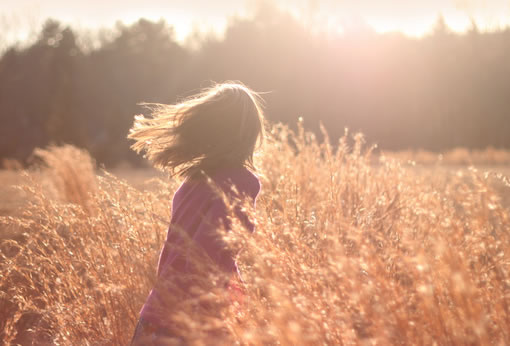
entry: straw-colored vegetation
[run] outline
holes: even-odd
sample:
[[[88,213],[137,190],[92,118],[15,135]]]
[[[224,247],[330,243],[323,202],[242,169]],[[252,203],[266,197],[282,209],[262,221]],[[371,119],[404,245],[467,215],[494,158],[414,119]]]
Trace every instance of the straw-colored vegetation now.
[[[433,164],[442,163],[452,165],[489,165],[493,166],[500,165],[510,165],[510,151],[501,149],[497,149],[492,147],[488,147],[483,150],[469,150],[465,148],[456,148],[442,153],[438,153],[422,150],[407,150],[385,153],[389,156],[403,161],[410,160],[418,163],[427,164]]]
[[[191,344],[279,344],[283,345],[314,344],[348,345],[359,344],[401,345],[420,344],[510,344],[510,212],[502,197],[510,192],[510,183],[504,175],[481,173],[473,169],[430,177],[393,159],[379,157],[379,164],[373,165],[370,150],[364,149],[362,137],[344,137],[334,146],[317,142],[312,134],[301,131],[294,135],[283,126],[276,126],[258,162],[263,188],[255,209],[256,231],[252,236],[234,226],[229,238],[233,247],[240,248],[239,262],[244,280],[245,297],[241,305],[229,303],[229,295],[218,288],[216,272],[206,265],[199,287],[192,288],[193,298],[175,300],[175,311],[170,318],[183,338]],[[155,268],[170,216],[170,202],[178,182],[164,180],[152,181],[152,188],[142,191],[107,173],[96,175],[88,155],[70,146],[37,152],[47,166],[43,171],[27,173],[23,187],[26,203],[17,216],[1,216],[0,221],[0,338],[11,344],[46,344],[81,345],[125,345],[131,337],[138,312],[155,280]]]

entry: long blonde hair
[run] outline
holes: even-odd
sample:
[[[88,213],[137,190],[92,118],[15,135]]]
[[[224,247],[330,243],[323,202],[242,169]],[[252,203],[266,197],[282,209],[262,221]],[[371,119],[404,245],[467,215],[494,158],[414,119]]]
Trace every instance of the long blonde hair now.
[[[141,104],[151,110],[151,117],[147,118],[142,115],[136,115],[134,123],[127,137],[136,141],[130,147],[138,153],[145,152],[145,156],[158,168],[169,169],[172,173],[190,177],[199,171],[206,171],[226,165],[243,165],[253,169],[253,154],[257,145],[262,142],[264,135],[264,124],[262,106],[263,101],[260,95],[239,82],[225,82],[213,86],[174,105],[158,104]]]

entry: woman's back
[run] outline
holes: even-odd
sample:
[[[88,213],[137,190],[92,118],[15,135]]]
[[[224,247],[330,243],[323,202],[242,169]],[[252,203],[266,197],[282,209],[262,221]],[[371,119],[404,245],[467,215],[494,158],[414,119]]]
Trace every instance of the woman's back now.
[[[141,312],[141,318],[155,324],[161,324],[161,310],[167,310],[163,303],[162,294],[168,294],[168,289],[164,288],[162,293],[158,287],[165,287],[164,281],[169,280],[173,284],[179,285],[180,278],[175,276],[194,274],[192,256],[189,251],[198,250],[206,254],[220,268],[225,272],[234,274],[238,271],[233,255],[226,247],[218,231],[223,228],[229,230],[231,222],[228,218],[228,211],[223,198],[222,193],[228,202],[239,202],[234,204],[234,214],[250,232],[254,230],[254,225],[242,211],[240,205],[235,205],[246,201],[254,206],[260,187],[259,179],[245,167],[226,167],[216,170],[207,177],[203,175],[193,178],[188,178],[179,188],[174,195],[172,206],[172,218],[169,228],[166,241],[160,255],[158,267],[158,279],[160,283],[151,292]],[[180,289],[187,290],[190,284],[189,280],[183,280]],[[185,246],[188,239],[192,241],[193,247]]]

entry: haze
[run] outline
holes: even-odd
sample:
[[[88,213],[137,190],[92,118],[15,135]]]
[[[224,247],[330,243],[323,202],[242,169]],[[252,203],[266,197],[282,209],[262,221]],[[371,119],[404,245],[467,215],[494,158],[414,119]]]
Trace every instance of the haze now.
[[[95,0],[70,2],[61,0],[30,0],[0,1],[0,32],[4,33],[0,38],[3,44],[26,40],[39,30],[43,22],[50,17],[71,25],[76,29],[94,29],[111,27],[118,21],[129,24],[142,17],[153,20],[164,19],[174,27],[177,39],[182,41],[193,31],[221,33],[232,16],[247,16],[263,2],[254,0],[219,0],[215,1],[201,0],[149,0],[142,2],[134,0]],[[314,29],[338,31],[355,30],[368,26],[379,32],[400,31],[411,36],[420,36],[430,31],[440,13],[447,24],[453,31],[461,32],[469,29],[474,21],[480,30],[493,30],[508,26],[510,22],[510,1],[500,0],[431,0],[422,2],[403,0],[360,0],[355,2],[338,0],[273,0],[268,2],[285,9],[304,20]]]

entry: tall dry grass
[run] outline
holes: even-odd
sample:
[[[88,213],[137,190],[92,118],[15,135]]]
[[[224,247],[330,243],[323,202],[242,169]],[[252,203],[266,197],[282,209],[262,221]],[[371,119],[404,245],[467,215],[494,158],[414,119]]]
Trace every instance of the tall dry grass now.
[[[244,281],[245,298],[241,306],[229,303],[229,297],[217,284],[220,273],[205,265],[199,285],[192,288],[193,298],[185,299],[177,294],[169,296],[175,310],[170,317],[181,337],[191,344],[293,345],[302,344],[354,345],[359,344],[434,344],[510,344],[510,211],[502,202],[502,194],[509,194],[510,184],[507,177],[472,170],[435,177],[425,176],[393,159],[381,157],[378,165],[371,164],[371,148],[365,149],[362,136],[355,135],[352,147],[347,134],[334,146],[318,142],[313,135],[301,129],[295,134],[282,125],[273,127],[263,155],[258,158],[263,188],[252,216],[256,221],[256,233],[242,232],[237,221],[226,239],[235,248],[240,248],[239,263]],[[170,202],[178,182],[158,180],[159,188],[141,191],[107,173],[96,175],[86,154],[71,147],[38,151],[47,164],[45,184],[34,179],[22,187],[31,197],[21,217],[1,217],[0,222],[1,247],[0,288],[0,336],[7,344],[122,345],[128,343],[140,308],[155,279],[155,268],[170,216]]]
[[[492,147],[488,147],[482,150],[471,150],[462,147],[458,147],[441,153],[435,153],[430,151],[420,150],[406,150],[384,153],[384,155],[404,161],[412,161],[424,164],[433,164],[440,163],[452,165],[510,165],[510,151],[502,149],[497,149]]]

